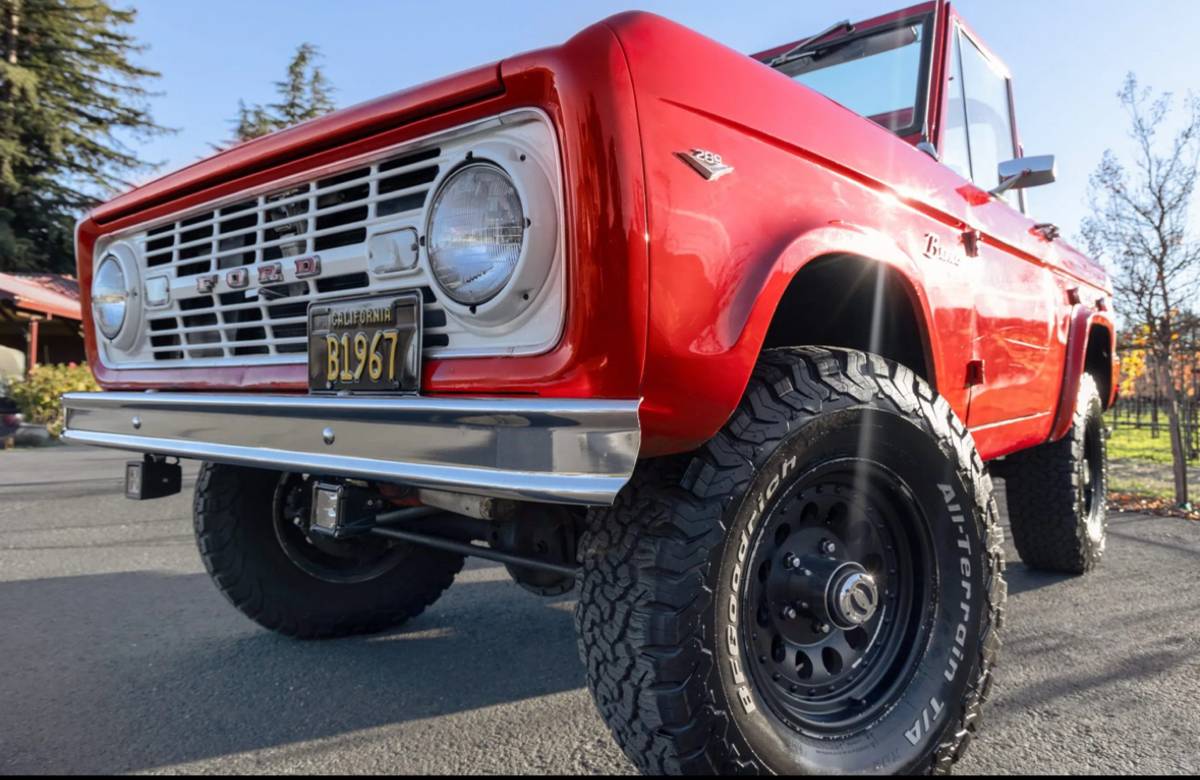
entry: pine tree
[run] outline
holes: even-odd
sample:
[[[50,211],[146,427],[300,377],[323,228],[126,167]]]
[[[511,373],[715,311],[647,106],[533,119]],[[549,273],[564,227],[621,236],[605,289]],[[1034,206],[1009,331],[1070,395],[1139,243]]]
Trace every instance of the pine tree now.
[[[0,0],[0,265],[0,270],[49,270],[69,273],[74,267],[72,241],[74,220],[82,212],[115,187],[128,186],[125,177],[150,167],[121,139],[138,139],[166,131],[152,120],[147,104],[150,93],[143,85],[160,74],[134,64],[130,58],[143,50],[127,31],[137,12],[112,8],[105,0]]]
[[[244,101],[239,100],[239,115],[235,132],[237,140],[246,140],[268,134],[275,129],[274,121],[262,106],[247,106]]]
[[[309,43],[302,43],[287,66],[287,74],[284,80],[275,82],[276,91],[279,96],[278,102],[267,105],[248,105],[243,101],[239,101],[238,117],[235,124],[235,141],[246,141],[328,113],[335,107],[332,98],[333,89],[318,62],[320,55],[318,47]]]

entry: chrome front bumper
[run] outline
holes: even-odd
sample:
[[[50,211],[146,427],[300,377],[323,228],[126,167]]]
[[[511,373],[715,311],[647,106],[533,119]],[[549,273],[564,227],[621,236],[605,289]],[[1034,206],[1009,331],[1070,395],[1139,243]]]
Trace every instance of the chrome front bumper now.
[[[67,420],[64,440],[105,447],[272,469],[375,480],[521,500],[584,505],[611,504],[632,473],[640,447],[639,401],[524,398],[477,399],[337,397],[139,392],[70,393],[62,397]]]

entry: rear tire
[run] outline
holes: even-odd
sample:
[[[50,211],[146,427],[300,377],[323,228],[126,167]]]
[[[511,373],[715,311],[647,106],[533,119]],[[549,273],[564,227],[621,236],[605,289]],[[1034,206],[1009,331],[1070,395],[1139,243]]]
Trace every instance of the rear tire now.
[[[716,437],[695,454],[643,462],[613,507],[591,511],[580,545],[581,587],[575,620],[589,688],[619,747],[645,773],[924,773],[949,770],[978,729],[997,654],[1004,586],[1001,540],[990,483],[968,432],[943,400],[908,369],[860,352],[812,347],[764,352],[736,413]],[[871,589],[839,603],[831,594],[844,593],[839,573],[853,566],[872,577]],[[856,604],[863,609],[856,624],[845,608]]]
[[[1008,456],[1003,465],[1008,510],[1014,542],[1022,561],[1032,569],[1080,575],[1093,570],[1102,559],[1106,541],[1107,501],[1107,458],[1102,404],[1093,376],[1084,373],[1081,380],[1072,427],[1063,439]]]
[[[201,558],[219,590],[238,610],[265,628],[296,638],[325,638],[377,632],[393,628],[420,614],[450,586],[464,562],[460,555],[372,539],[336,543],[342,545],[372,545],[366,547],[328,548],[330,554],[308,542],[303,529],[278,518],[280,490],[298,476],[241,467],[204,463],[197,481],[194,502],[194,528]]]

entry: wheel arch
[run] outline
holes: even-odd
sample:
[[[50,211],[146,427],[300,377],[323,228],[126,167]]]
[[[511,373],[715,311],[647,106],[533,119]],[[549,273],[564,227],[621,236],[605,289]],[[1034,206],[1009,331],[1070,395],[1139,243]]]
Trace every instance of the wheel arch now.
[[[1070,430],[1082,375],[1087,373],[1095,379],[1105,410],[1115,402],[1118,383],[1118,366],[1115,354],[1115,328],[1111,319],[1106,313],[1097,311],[1078,303],[1071,312],[1060,394],[1049,441],[1060,441]]]
[[[1088,329],[1084,368],[1095,379],[1103,403],[1106,410],[1115,403],[1119,382],[1115,335],[1115,329],[1107,317],[1096,314],[1091,319]]]
[[[640,414],[643,426],[642,458],[692,450],[710,439],[727,421],[743,395],[762,350],[779,346],[826,346],[869,350],[871,346],[859,307],[874,308],[876,287],[882,290],[882,305],[908,337],[904,341],[893,335],[876,345],[889,358],[918,364],[909,366],[936,389],[941,371],[938,339],[920,268],[893,238],[872,229],[837,221],[824,223],[778,243],[768,243],[753,261],[727,265],[724,270],[734,276],[702,308],[715,313],[715,319],[702,319],[705,339],[697,338],[697,317],[681,318],[660,299],[651,298],[651,320],[657,322],[650,349]],[[819,330],[812,329],[813,319],[797,316],[807,308],[826,313],[834,299],[841,299],[841,314]],[[678,392],[681,387],[693,388],[684,401]]]
[[[776,347],[829,346],[873,353],[907,366],[933,386],[937,382],[924,311],[911,279],[893,265],[856,254],[830,253],[813,258],[794,274],[775,307],[760,351]],[[870,317],[863,317],[862,312],[870,312]]]

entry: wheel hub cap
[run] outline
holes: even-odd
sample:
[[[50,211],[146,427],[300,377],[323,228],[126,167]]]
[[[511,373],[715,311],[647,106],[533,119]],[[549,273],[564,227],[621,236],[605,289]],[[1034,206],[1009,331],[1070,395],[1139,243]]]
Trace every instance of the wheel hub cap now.
[[[848,628],[864,624],[873,617],[878,607],[879,593],[874,578],[857,564],[848,564],[842,568],[849,571],[837,579],[830,591],[831,599],[830,610],[833,621],[841,627]]]

